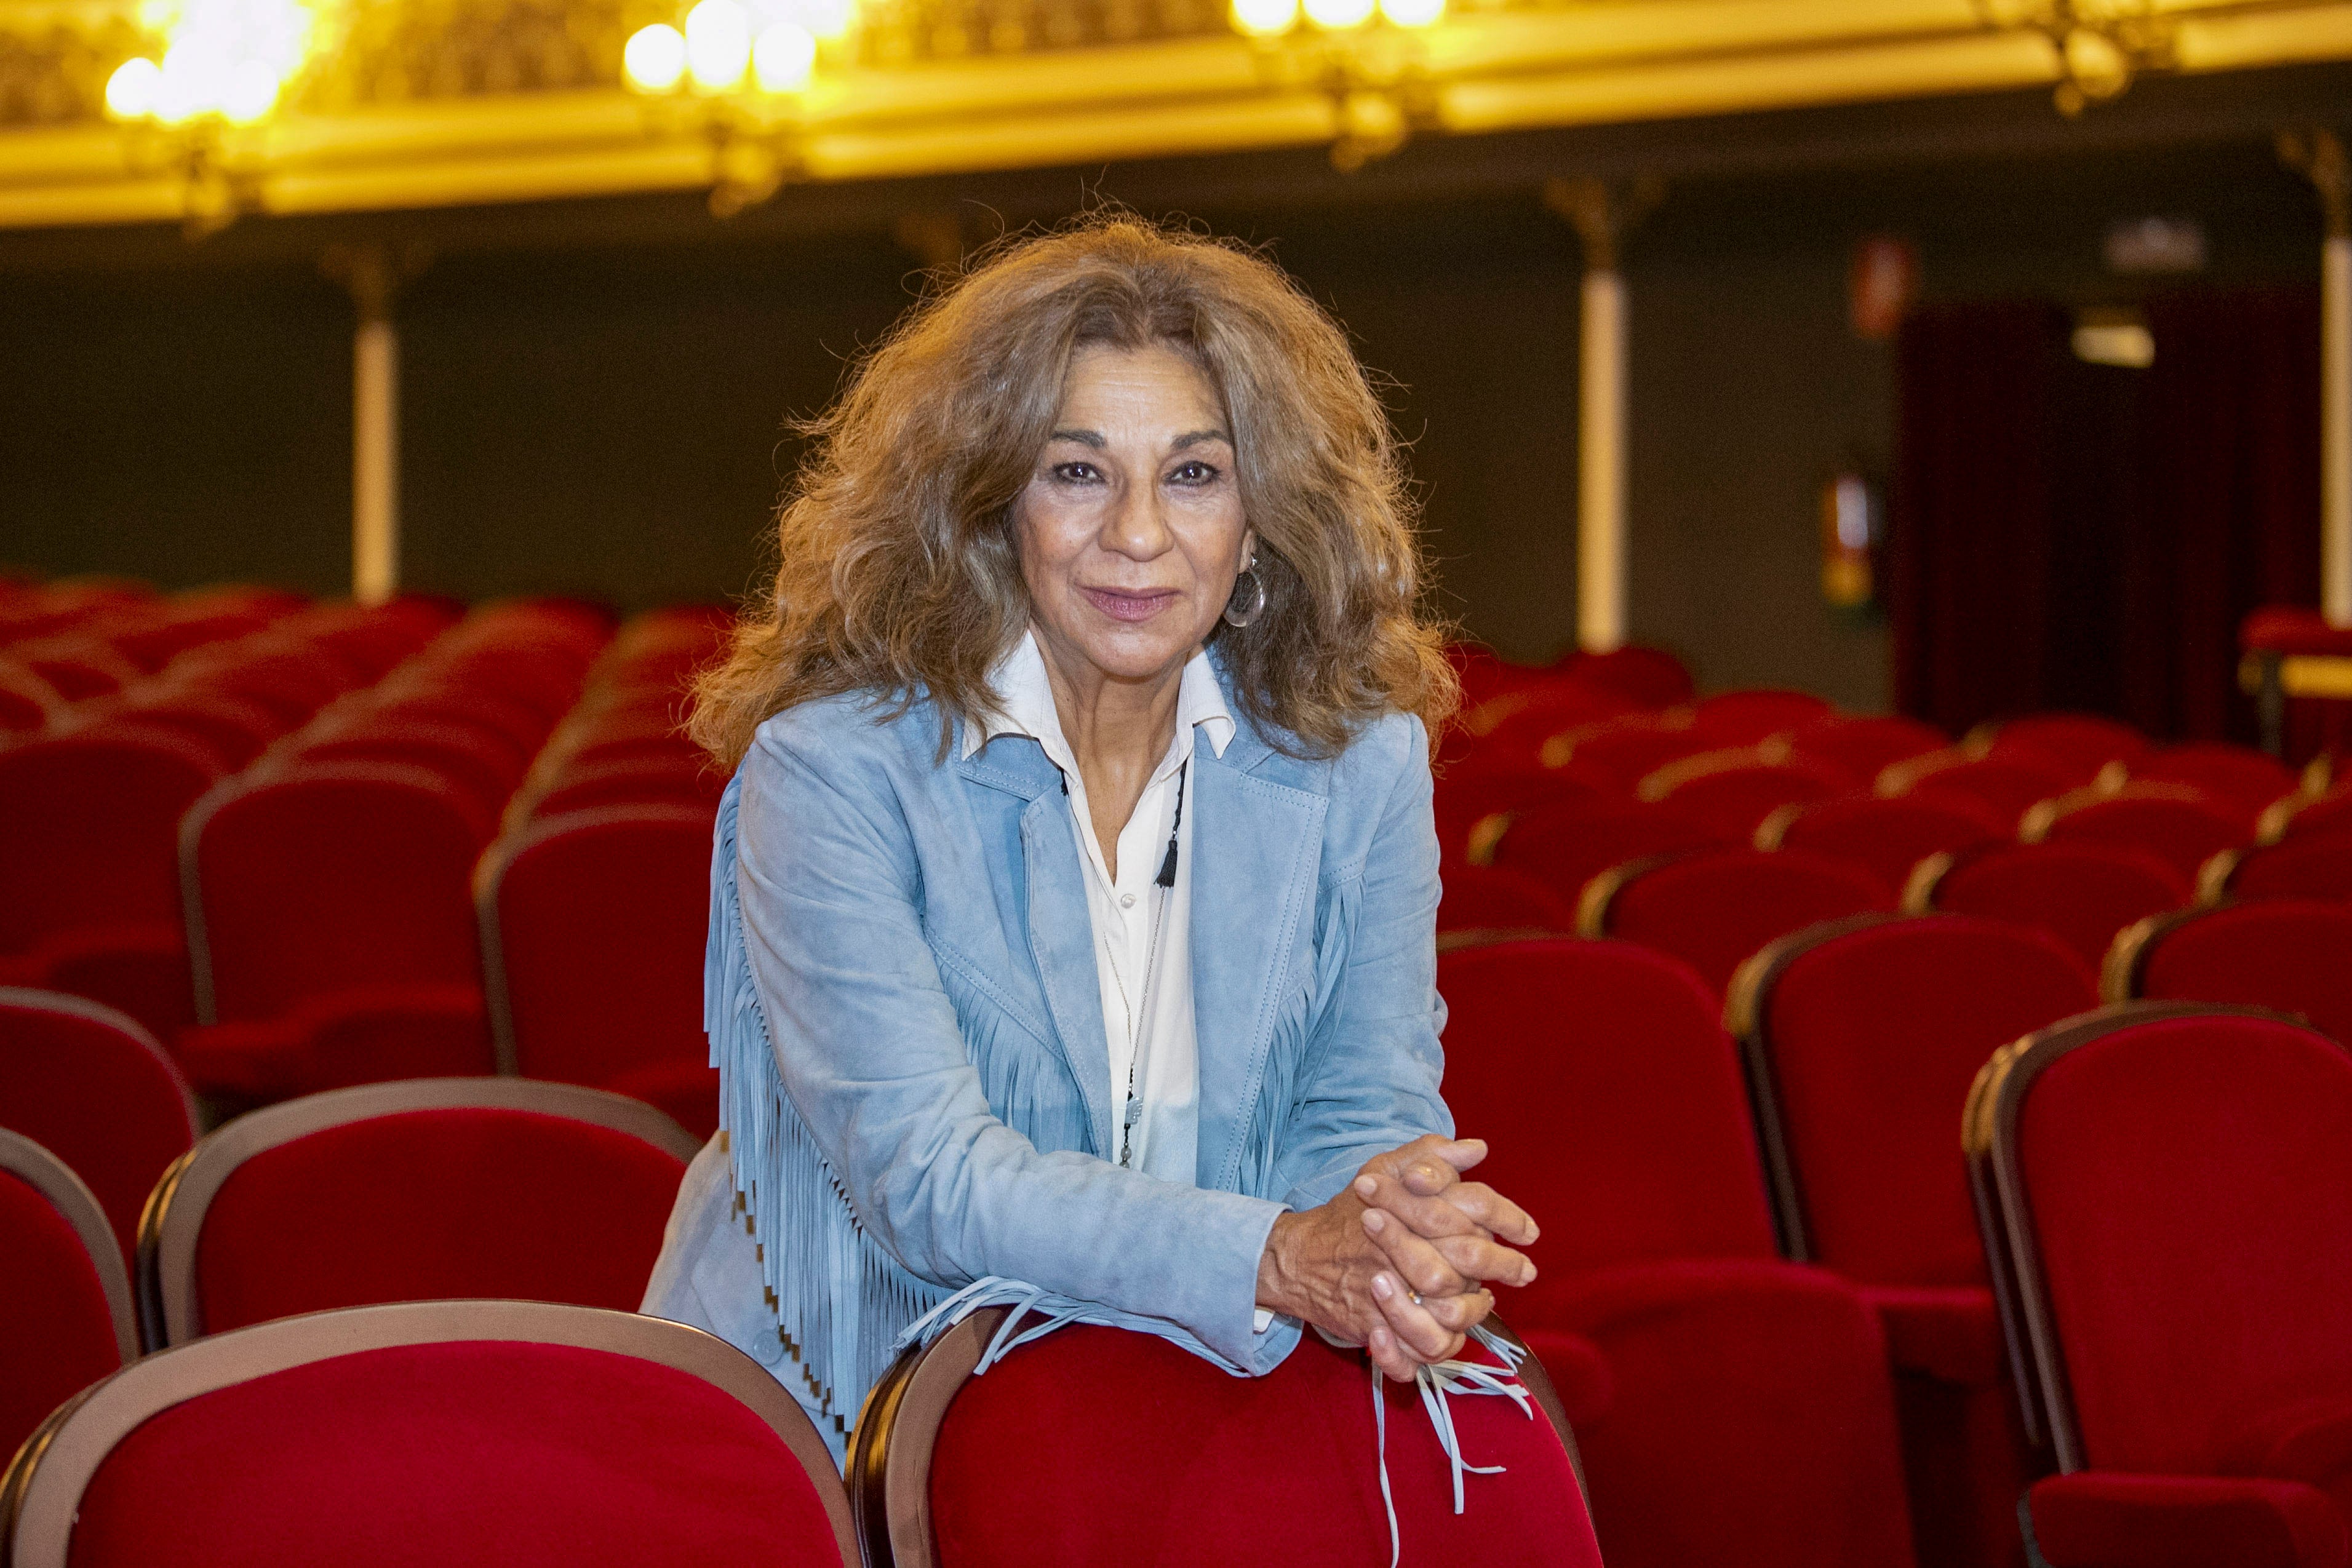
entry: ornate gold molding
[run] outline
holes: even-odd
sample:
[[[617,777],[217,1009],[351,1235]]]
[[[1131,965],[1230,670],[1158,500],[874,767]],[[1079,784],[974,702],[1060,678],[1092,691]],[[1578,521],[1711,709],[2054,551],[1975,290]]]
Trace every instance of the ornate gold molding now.
[[[1313,51],[1255,44],[1229,31],[1220,0],[881,0],[861,35],[859,60],[812,87],[794,120],[787,178],[828,181],[990,170],[1339,142],[1349,135],[1463,134],[2053,86],[2059,79],[2048,38],[2029,29],[1989,27],[1976,0],[1462,0],[1443,24],[1416,39],[1408,124],[1350,124],[1374,109],[1333,88]],[[240,140],[234,172],[260,212],[301,213],[447,205],[708,188],[714,179],[712,147],[693,125],[667,124],[619,86],[619,51],[630,29],[669,12],[659,0],[358,0],[340,47],[286,109]],[[0,226],[178,220],[184,207],[176,174],[132,158],[135,138],[97,118],[105,74],[139,42],[129,5],[0,0]],[[2158,0],[2176,71],[2198,73],[2352,57],[2352,0]]]

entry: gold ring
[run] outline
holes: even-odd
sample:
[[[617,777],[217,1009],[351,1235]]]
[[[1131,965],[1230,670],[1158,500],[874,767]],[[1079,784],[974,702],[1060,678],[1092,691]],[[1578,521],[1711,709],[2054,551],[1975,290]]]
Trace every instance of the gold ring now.
[[[1412,1304],[1419,1308],[1423,1303],[1423,1298],[1417,1291],[1409,1291],[1409,1296]]]

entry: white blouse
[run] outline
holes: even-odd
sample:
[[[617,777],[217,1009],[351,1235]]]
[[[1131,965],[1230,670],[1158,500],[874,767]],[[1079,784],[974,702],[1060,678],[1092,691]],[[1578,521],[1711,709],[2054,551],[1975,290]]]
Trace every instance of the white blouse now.
[[[1096,956],[1114,1106],[1112,1160],[1187,1186],[1197,1183],[1198,1064],[1190,953],[1192,810],[1189,765],[1199,729],[1221,757],[1236,728],[1206,654],[1196,653],[1181,671],[1174,736],[1117,840],[1117,875],[1113,876],[1093,829],[1083,779],[1061,725],[1040,649],[1032,632],[991,674],[999,711],[966,732],[962,754],[968,757],[999,735],[1035,738],[1062,772],[1082,864]],[[1173,830],[1178,856],[1172,887],[1157,885]]]

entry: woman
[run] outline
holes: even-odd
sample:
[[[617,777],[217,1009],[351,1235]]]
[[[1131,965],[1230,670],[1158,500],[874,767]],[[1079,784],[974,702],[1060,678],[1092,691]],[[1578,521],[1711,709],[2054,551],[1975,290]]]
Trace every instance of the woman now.
[[[1442,1099],[1433,930],[1438,884],[1426,737],[1454,698],[1437,631],[1414,613],[1421,571],[1390,428],[1340,330],[1265,262],[1240,249],[1114,217],[1006,248],[912,315],[814,428],[815,454],[782,515],[775,591],[698,692],[697,738],[739,768],[719,813],[707,995],[723,1125],[684,1184],[645,1310],[711,1329],[770,1364],[836,1448],[908,1325],[973,1281],[1022,1281],[1067,1312],[1167,1335],[1239,1374],[1270,1371],[1309,1323],[1402,1378],[1453,1354],[1493,1304],[1484,1281],[1527,1282],[1533,1223],[1496,1193],[1460,1178],[1484,1147],[1456,1141]]]

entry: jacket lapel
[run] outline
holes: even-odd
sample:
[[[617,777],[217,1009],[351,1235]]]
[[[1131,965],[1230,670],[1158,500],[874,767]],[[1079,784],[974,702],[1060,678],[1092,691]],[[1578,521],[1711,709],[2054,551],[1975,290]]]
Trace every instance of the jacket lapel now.
[[[1110,1148],[1109,1067],[1084,876],[1058,769],[1033,739],[1009,737],[990,743],[958,765],[967,779],[1026,799],[1020,819],[1025,914],[1031,954],[1057,1040],[1054,1042],[1085,1097],[1094,1151],[1099,1156]]]
[[[1195,751],[1191,930],[1200,1093],[1197,1181],[1204,1187],[1234,1189],[1254,1108],[1261,1093],[1269,1047],[1286,989],[1307,984],[1302,967],[1313,936],[1315,896],[1328,798],[1252,772],[1273,754],[1244,719],[1221,759],[1205,743]]]

